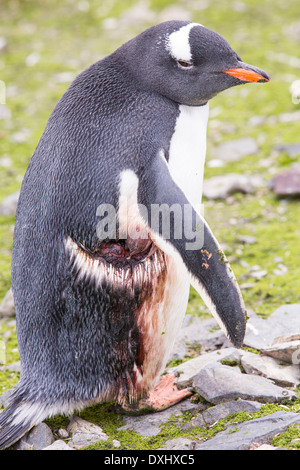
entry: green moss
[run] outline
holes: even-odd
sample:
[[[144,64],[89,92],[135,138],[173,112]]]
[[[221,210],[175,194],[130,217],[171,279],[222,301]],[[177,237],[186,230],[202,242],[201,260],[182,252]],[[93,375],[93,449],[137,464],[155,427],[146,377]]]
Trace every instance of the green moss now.
[[[234,367],[238,365],[238,362],[235,360],[234,360],[225,359],[220,362],[224,365],[226,365],[232,367]]]
[[[63,428],[67,428],[67,427],[69,423],[69,418],[65,416],[60,415],[56,415],[56,416],[46,419],[45,422],[52,430],[53,432],[57,432],[59,429]]]
[[[13,363],[19,361],[19,355],[17,338],[15,325],[12,319],[3,320],[0,321],[0,332],[1,354],[1,360],[5,364],[1,366],[0,375],[0,395],[5,391],[15,386],[19,379],[20,373],[16,372],[5,369],[5,366]]]
[[[19,380],[20,376],[19,372],[14,372],[7,370],[2,370],[4,371],[0,371],[0,395],[6,391],[12,388],[16,385]]]
[[[231,434],[239,431],[239,429],[240,428],[237,427],[229,429],[227,434]]]
[[[253,348],[247,347],[243,347],[240,349],[247,351],[251,352],[252,353],[260,355],[258,354],[260,354],[259,350]]]
[[[289,426],[288,430],[278,436],[274,437],[272,441],[272,445],[291,450],[300,450],[300,424]]]
[[[168,362],[166,367],[169,368],[175,367],[181,364],[182,364],[183,360],[178,358],[179,359],[174,359]]]

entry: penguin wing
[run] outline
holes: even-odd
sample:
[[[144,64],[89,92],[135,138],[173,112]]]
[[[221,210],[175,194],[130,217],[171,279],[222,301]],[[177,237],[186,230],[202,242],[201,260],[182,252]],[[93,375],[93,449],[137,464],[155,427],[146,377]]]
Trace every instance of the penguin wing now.
[[[182,262],[190,275],[192,285],[201,296],[208,307],[235,347],[241,347],[245,333],[246,323],[246,311],[238,285],[231,268],[224,254],[206,222],[197,210],[190,203],[182,191],[174,181],[163,153],[160,152],[146,171],[144,178],[139,184],[138,195],[138,202],[147,208],[148,218],[147,222],[151,230],[156,236],[161,249],[167,253],[178,258],[178,262]],[[154,220],[153,211],[161,213],[159,220]],[[151,214],[151,221],[149,224],[149,214]]]

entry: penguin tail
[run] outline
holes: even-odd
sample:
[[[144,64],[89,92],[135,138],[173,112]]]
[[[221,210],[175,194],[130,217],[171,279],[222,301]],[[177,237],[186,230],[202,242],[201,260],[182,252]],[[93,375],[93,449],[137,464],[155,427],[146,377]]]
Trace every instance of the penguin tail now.
[[[40,423],[46,417],[44,413],[41,413],[42,410],[36,405],[32,404],[18,396],[12,397],[16,394],[14,392],[6,409],[0,413],[0,450],[6,449],[16,442],[28,431],[34,426]]]

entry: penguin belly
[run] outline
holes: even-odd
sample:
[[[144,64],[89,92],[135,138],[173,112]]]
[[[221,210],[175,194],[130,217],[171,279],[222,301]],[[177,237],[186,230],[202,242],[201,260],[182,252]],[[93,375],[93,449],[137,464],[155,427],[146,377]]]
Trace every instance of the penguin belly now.
[[[96,358],[99,353],[99,376],[100,386],[97,400],[117,399],[121,403],[132,401],[144,396],[155,384],[163,370],[170,355],[176,336],[184,318],[189,296],[190,278],[182,261],[165,249],[163,240],[153,232],[141,215],[137,200],[139,181],[132,169],[121,172],[118,218],[119,222],[119,238],[102,241],[99,246],[92,250],[79,245],[69,235],[65,240],[65,249],[70,262],[69,269],[72,280],[72,298],[77,297],[76,290],[86,295],[89,285],[89,295],[76,306],[77,310],[84,310],[83,303],[90,303],[89,311],[94,311],[98,319],[95,325],[100,340],[98,346],[95,342],[90,353]],[[82,365],[86,362],[82,359],[78,362]]]
[[[94,306],[94,315],[99,317],[97,322],[98,326],[94,333],[99,336],[100,343],[98,350],[94,347],[92,353],[102,366],[99,370],[99,382],[103,384],[99,389],[98,396],[93,398],[100,401],[111,399],[117,399],[119,403],[132,402],[146,395],[153,386],[162,372],[170,355],[173,344],[187,307],[190,282],[188,276],[182,276],[182,271],[172,256],[164,253],[151,238],[146,240],[140,239],[112,240],[101,244],[99,248],[93,251],[88,251],[77,245],[69,236],[65,243],[66,250],[70,257],[70,270],[74,277],[73,291],[87,292],[86,286],[90,285],[89,298],[82,298],[80,303],[88,302]],[[84,358],[77,357],[82,366],[85,362]]]

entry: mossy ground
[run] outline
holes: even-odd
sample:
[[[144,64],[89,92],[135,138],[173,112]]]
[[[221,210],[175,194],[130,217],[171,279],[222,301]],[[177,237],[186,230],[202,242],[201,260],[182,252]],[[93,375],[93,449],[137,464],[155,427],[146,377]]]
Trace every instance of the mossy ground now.
[[[299,412],[300,408],[300,399],[292,403],[287,401],[283,406],[278,404],[266,404],[257,412],[241,412],[229,415],[227,418],[220,420],[212,426],[204,427],[194,427],[189,430],[183,430],[184,425],[195,418],[195,414],[188,411],[179,416],[172,415],[165,424],[161,425],[159,433],[155,436],[145,437],[132,430],[117,430],[124,424],[122,415],[113,411],[112,404],[100,404],[86,409],[79,415],[84,419],[102,427],[103,431],[110,437],[107,441],[98,442],[85,448],[89,450],[114,449],[113,442],[114,438],[121,443],[120,450],[149,450],[158,449],[164,446],[167,441],[176,438],[187,438],[196,441],[204,441],[214,436],[219,432],[224,430],[232,425],[236,425],[236,431],[240,423],[253,419],[259,418],[276,412],[284,410],[292,412]],[[299,426],[293,426],[285,433],[281,436],[274,438],[273,444],[284,447],[289,446],[296,449],[300,447],[298,442],[290,444],[291,440],[295,440],[299,434]],[[59,428],[68,426],[68,419],[59,416],[46,421],[55,433]]]
[[[20,189],[21,182],[31,156],[54,106],[69,84],[64,73],[74,76],[93,62],[110,53],[123,42],[159,20],[164,9],[174,4],[191,13],[192,18],[225,36],[245,61],[267,70],[273,78],[269,84],[248,85],[229,90],[215,98],[211,103],[211,118],[208,131],[208,159],[213,158],[215,146],[224,141],[244,137],[254,137],[259,143],[259,153],[219,168],[206,168],[206,177],[234,172],[249,174],[259,173],[268,183],[274,174],[288,168],[297,161],[285,154],[277,155],[273,150],[276,144],[299,142],[299,121],[284,123],[269,117],[300,110],[299,105],[293,103],[289,91],[290,82],[300,78],[299,67],[291,58],[297,55],[300,40],[291,34],[291,27],[299,17],[299,0],[251,0],[239,1],[231,0],[203,2],[192,1],[149,0],[148,5],[155,13],[157,19],[122,22],[121,27],[109,28],[109,18],[121,18],[127,10],[137,5],[137,0],[103,2],[92,0],[82,2],[73,0],[57,1],[3,0],[1,4],[1,36],[7,40],[7,46],[0,54],[0,78],[6,85],[6,104],[12,118],[0,121],[0,169],[1,173],[0,202],[8,195]],[[219,241],[223,245],[239,282],[253,283],[252,287],[243,291],[246,306],[265,317],[282,304],[300,302],[299,238],[300,234],[300,201],[295,199],[279,200],[267,187],[247,196],[239,194],[233,196],[230,203],[204,201],[205,216]],[[14,217],[0,216],[0,302],[10,286],[10,268]],[[15,328],[9,321],[1,321],[0,326],[0,340],[4,339],[6,348],[6,360],[8,364],[18,360],[17,344]],[[192,289],[188,312],[197,315],[208,315],[207,309]],[[0,392],[14,385],[18,379],[18,374],[0,371]],[[156,447],[155,441],[138,439],[139,444],[133,444],[133,435],[127,432],[124,447],[133,449],[135,445]],[[258,265],[268,273],[260,280],[250,277],[250,267]],[[279,258],[288,269],[286,274],[278,276],[273,273]],[[239,235],[256,236],[257,241],[254,245],[240,244]],[[258,115],[266,118],[260,126],[249,125],[250,118]],[[121,433],[116,436],[123,442]],[[299,426],[294,432],[299,436]]]

